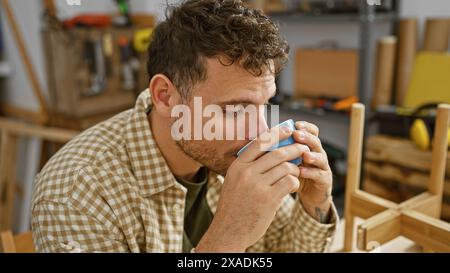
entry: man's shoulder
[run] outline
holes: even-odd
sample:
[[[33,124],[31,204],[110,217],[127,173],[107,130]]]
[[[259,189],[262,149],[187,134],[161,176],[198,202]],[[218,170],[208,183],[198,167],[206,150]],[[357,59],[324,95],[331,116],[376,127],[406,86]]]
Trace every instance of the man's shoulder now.
[[[51,158],[40,172],[35,179],[35,183],[34,202],[38,199],[43,199],[59,201],[64,201],[70,194],[74,187],[74,183],[80,183],[80,179],[85,179],[89,176],[97,174],[95,170],[108,169],[108,164],[114,164],[113,161],[120,161],[121,155],[124,148],[124,131],[131,109],[119,114],[88,129],[70,141],[64,146]]]

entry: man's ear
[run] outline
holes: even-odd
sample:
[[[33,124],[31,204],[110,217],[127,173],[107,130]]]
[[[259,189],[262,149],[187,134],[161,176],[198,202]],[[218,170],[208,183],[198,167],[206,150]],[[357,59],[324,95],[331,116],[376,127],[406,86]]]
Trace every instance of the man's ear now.
[[[170,117],[172,108],[181,102],[181,98],[177,90],[169,78],[162,74],[156,74],[151,80],[149,85],[149,89],[151,96],[153,107],[159,115],[166,117]]]

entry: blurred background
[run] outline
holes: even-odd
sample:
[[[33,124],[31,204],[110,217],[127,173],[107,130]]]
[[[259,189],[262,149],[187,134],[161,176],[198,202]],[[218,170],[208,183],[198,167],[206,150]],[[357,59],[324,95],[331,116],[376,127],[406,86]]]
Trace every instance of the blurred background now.
[[[281,119],[290,118],[312,122],[320,127],[321,138],[328,153],[335,177],[334,188],[335,202],[342,217],[343,213],[351,103],[360,101],[366,105],[366,120],[363,158],[362,189],[396,202],[401,202],[425,190],[430,167],[432,134],[437,103],[450,102],[450,0],[248,0],[246,4],[263,10],[277,23],[291,47],[290,60],[287,67],[277,79],[278,93],[273,102],[281,106]],[[12,1],[2,0],[0,6],[0,104],[2,139],[0,165],[0,230],[11,229],[16,233],[30,230],[30,203],[34,176],[51,156],[63,144],[41,138],[47,134],[43,128],[54,127],[67,130],[55,133],[68,137],[133,106],[137,95],[147,87],[146,52],[153,28],[164,16],[167,4],[177,4],[178,0],[16,0]],[[450,167],[447,163],[441,219],[449,221],[450,217]],[[12,139],[4,133],[18,128],[19,123],[26,136]]]

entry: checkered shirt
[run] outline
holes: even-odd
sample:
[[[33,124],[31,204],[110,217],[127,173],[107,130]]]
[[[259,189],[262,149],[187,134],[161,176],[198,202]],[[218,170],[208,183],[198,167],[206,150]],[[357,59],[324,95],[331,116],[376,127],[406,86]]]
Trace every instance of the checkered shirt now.
[[[32,206],[32,226],[34,242],[37,251],[42,252],[182,252],[184,212],[186,189],[177,182],[160,152],[152,134],[147,117],[147,111],[151,105],[150,91],[146,90],[139,97],[134,108],[123,112],[85,131],[73,139],[54,155],[36,177]],[[323,252],[328,250],[332,242],[337,224],[338,217],[333,204],[330,224],[320,224],[305,212],[299,201],[287,195],[264,236],[255,244],[247,249],[248,252]],[[209,171],[208,180],[207,201],[212,213],[215,213],[224,177]]]

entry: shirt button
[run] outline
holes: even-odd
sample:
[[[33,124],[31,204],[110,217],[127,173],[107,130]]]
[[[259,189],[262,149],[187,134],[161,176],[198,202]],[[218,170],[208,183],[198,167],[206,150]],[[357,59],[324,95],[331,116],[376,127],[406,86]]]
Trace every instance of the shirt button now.
[[[175,203],[172,208],[174,210],[172,211],[176,213],[179,212],[181,209],[181,205],[179,203]]]

